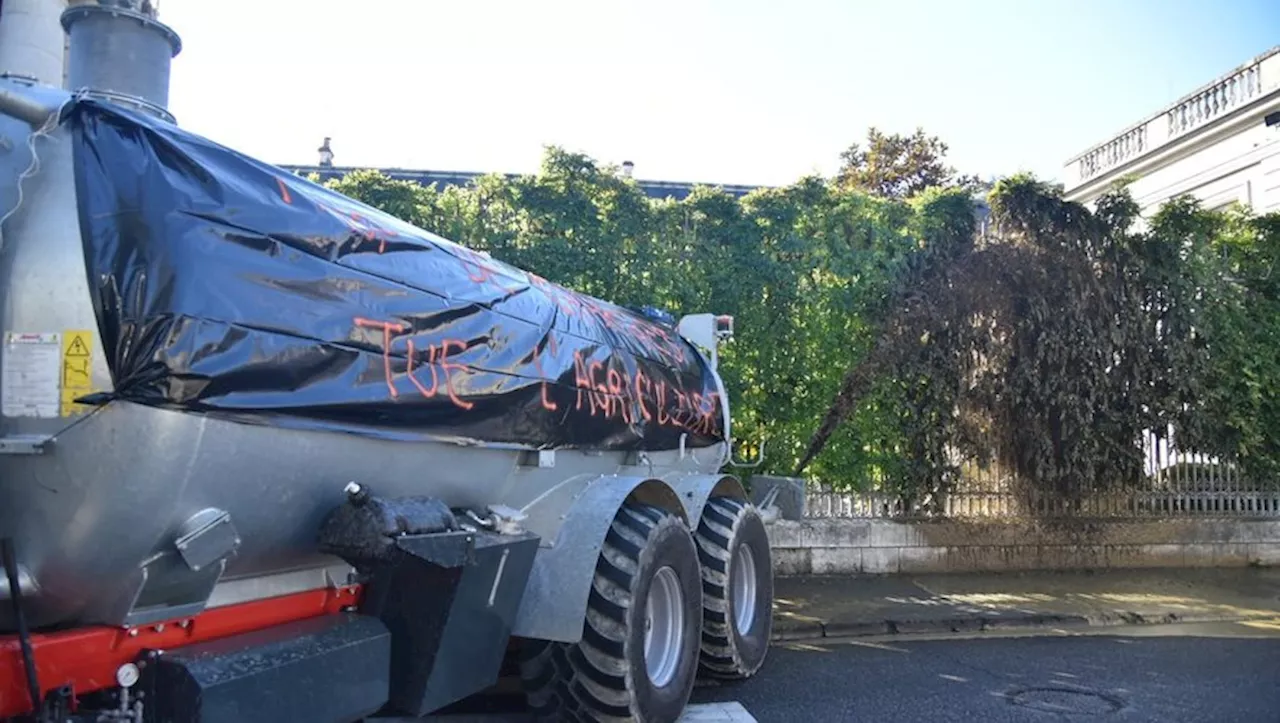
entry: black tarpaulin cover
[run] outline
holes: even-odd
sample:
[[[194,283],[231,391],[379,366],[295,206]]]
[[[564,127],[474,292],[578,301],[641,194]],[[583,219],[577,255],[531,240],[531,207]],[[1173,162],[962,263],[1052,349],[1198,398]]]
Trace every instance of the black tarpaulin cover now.
[[[80,99],[65,111],[72,129],[80,221],[91,289],[115,387],[114,397],[156,406],[223,415],[264,424],[299,425],[402,438],[464,439],[545,447],[664,449],[710,445],[724,439],[723,399],[704,358],[672,329],[623,308],[567,290],[164,122],[92,99]]]

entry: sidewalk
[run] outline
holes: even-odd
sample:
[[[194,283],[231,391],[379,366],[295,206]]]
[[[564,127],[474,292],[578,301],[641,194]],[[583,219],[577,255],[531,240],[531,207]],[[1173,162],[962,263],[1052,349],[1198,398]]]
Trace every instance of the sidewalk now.
[[[1094,572],[1003,573],[817,577],[780,577],[776,579],[774,640],[791,640],[872,635],[975,631],[997,629],[1163,623],[1236,621],[1280,617],[1280,569],[1226,569],[1114,570]]]

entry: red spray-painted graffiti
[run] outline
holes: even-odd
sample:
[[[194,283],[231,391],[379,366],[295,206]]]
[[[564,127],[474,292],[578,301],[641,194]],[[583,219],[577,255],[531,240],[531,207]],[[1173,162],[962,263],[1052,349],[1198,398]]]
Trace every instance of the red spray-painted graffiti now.
[[[457,258],[469,282],[508,294],[534,288],[564,316],[589,322],[608,338],[599,341],[625,347],[673,371],[652,379],[655,370],[629,369],[613,352],[601,359],[589,359],[581,349],[573,351],[573,383],[552,377],[544,368],[544,347],[555,359],[560,355],[554,330],[546,330],[524,359],[531,371],[512,370],[512,376],[536,378],[539,386],[537,403],[544,412],[558,412],[566,400],[574,410],[602,420],[620,420],[628,425],[653,424],[701,435],[717,435],[719,427],[720,394],[702,389],[692,393],[683,387],[677,369],[690,361],[685,342],[672,330],[646,321],[591,297],[576,293],[533,273],[515,269],[462,245],[433,245]],[[469,411],[476,406],[461,391],[467,380],[494,373],[457,361],[471,348],[467,341],[454,338],[424,339],[405,323],[357,317],[353,321],[356,328],[378,332],[384,381],[391,399],[403,400],[402,391],[428,400],[443,396],[456,408]],[[399,233],[356,211],[346,211],[310,198],[321,211],[341,222],[362,243],[377,243],[376,252],[382,254]],[[282,200],[291,205],[293,196],[283,181],[277,179]],[[406,237],[407,249],[423,245]]]
[[[640,420],[653,421],[654,417],[646,403],[647,399],[657,411],[658,425],[679,428],[698,434],[714,434],[717,428],[716,416],[718,393],[688,393],[675,382],[660,381],[654,384],[642,371],[627,374],[600,361],[587,362],[580,352],[575,351],[574,358],[576,396],[576,410],[586,409],[591,416],[602,416],[607,419],[618,418],[629,424],[635,424]],[[675,401],[675,413],[669,411],[671,401]]]
[[[719,393],[687,392],[676,380],[652,381],[643,371],[627,372],[603,360],[588,360],[580,350],[575,350],[573,393],[576,399],[574,409],[608,420],[618,419],[628,424],[656,421],[659,426],[671,427],[702,435],[714,435],[718,428]],[[423,398],[432,399],[440,395],[442,384],[450,402],[459,409],[471,410],[475,403],[461,398],[456,381],[469,376],[494,373],[480,370],[450,359],[457,353],[466,352],[469,347],[463,340],[447,339],[425,345],[425,351],[412,339],[406,324],[357,318],[354,326],[379,332],[384,380],[393,400],[401,397],[396,380],[403,376]],[[540,382],[539,403],[545,411],[557,411],[559,407],[552,394],[559,382],[544,375],[539,352],[536,348],[528,357]],[[553,355],[558,352],[553,333],[546,342]],[[395,360],[404,358],[402,374],[397,372]],[[396,351],[397,342],[402,339],[403,352]]]
[[[415,347],[411,338],[405,338],[406,375],[424,398],[434,398],[439,390],[439,374],[443,372],[448,399],[460,409],[471,410],[475,403],[464,400],[458,395],[454,381],[455,374],[472,372],[470,368],[460,363],[449,361],[451,350],[456,348],[458,352],[465,352],[468,347],[464,341],[453,339],[444,339],[438,344],[429,344],[427,348],[427,360],[421,367],[429,371],[432,380],[431,387],[426,387],[414,372],[415,359],[421,353]],[[358,328],[380,329],[382,333],[382,356],[385,379],[391,398],[399,398],[399,393],[395,385],[395,376],[392,368],[393,348],[393,332],[401,333],[408,329],[403,324],[356,318],[354,322]]]

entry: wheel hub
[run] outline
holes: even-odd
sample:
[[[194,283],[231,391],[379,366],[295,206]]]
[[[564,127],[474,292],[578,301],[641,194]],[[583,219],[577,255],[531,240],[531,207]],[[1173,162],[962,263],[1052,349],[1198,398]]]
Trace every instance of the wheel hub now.
[[[657,571],[650,586],[646,602],[644,653],[648,677],[655,687],[662,687],[670,683],[675,676],[684,646],[684,596],[677,573],[667,565]]]
[[[758,584],[754,556],[749,546],[744,544],[739,546],[731,571],[731,603],[735,628],[741,634],[747,634],[755,621]]]

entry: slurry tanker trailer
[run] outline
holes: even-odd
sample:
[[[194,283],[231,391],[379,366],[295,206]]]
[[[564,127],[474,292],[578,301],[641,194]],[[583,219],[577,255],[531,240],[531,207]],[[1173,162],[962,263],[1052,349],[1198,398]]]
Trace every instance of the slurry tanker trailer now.
[[[676,720],[699,674],[742,679],[756,672],[767,654],[773,581],[765,527],[738,480],[721,472],[730,456],[730,406],[717,367],[717,345],[732,333],[732,319],[702,313],[678,320],[593,299],[499,262],[180,128],[167,109],[169,67],[181,41],[152,11],[114,4],[5,0],[0,5],[0,84],[0,544],[0,720],[320,723],[435,712],[520,671],[531,708],[542,720]]]

